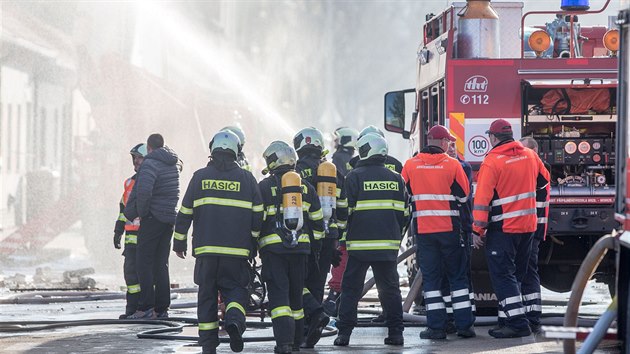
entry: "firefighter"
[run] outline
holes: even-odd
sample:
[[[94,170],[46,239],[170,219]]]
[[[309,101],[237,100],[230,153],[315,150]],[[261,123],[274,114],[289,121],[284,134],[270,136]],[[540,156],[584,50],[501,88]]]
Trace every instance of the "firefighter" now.
[[[402,163],[392,156],[388,154],[385,161],[385,167],[386,167],[393,171],[400,173],[402,172],[403,167]],[[361,130],[357,139],[361,139],[364,135],[369,134],[375,134],[379,135],[384,138],[384,133],[377,127],[373,125],[370,125]],[[351,167],[354,167],[359,160],[359,156],[355,156],[355,157],[351,159],[349,163]]]
[[[419,334],[422,339],[446,339],[447,315],[443,298],[441,291],[443,273],[445,272],[449,282],[451,299],[457,333],[459,337],[468,338],[476,336],[473,326],[474,320],[469,292],[468,267],[466,250],[462,243],[462,230],[460,210],[467,200],[470,191],[469,182],[460,163],[446,154],[449,144],[455,139],[444,126],[436,125],[430,129],[427,135],[427,146],[418,154],[406,162],[402,174],[412,195],[413,218],[416,232],[417,256],[423,277],[423,287],[427,316],[427,329]]]
[[[304,323],[303,292],[308,258],[312,248],[316,252],[321,246],[321,238],[313,235],[322,235],[324,230],[323,215],[315,189],[295,172],[297,157],[294,149],[284,142],[274,140],[263,153],[267,166],[264,174],[269,171],[272,175],[262,180],[259,185],[262,195],[264,211],[264,219],[261,235],[258,241],[259,252],[262,260],[262,278],[266,282],[270,309],[276,346],[273,352],[280,353],[289,353],[299,351],[304,335]],[[301,198],[301,205],[286,205],[288,198]],[[298,224],[301,215],[302,226]]]
[[[126,297],[126,312],[118,317],[124,319],[135,313],[138,308],[139,294],[141,290],[136,270],[136,250],[137,240],[140,218],[137,218],[132,221],[127,220],[123,214],[124,208],[135,183],[136,175],[135,174],[124,181],[124,191],[119,204],[119,217],[115,224],[114,235],[114,246],[117,250],[121,248],[121,243],[123,232],[125,235],[123,256],[124,260],[123,267],[125,283],[127,288]],[[135,172],[137,172],[144,158],[147,154],[146,144],[140,143],[133,147],[130,151]]]
[[[239,151],[237,157],[237,162],[241,168],[247,169],[246,170],[251,172],[251,167],[243,151],[244,144],[246,139],[244,131],[240,128],[236,126],[226,126],[219,131],[230,131],[238,136],[240,142],[239,147]]]
[[[391,155],[387,155],[385,161],[384,165],[389,169],[398,173],[402,172],[403,167],[400,161],[399,161]],[[373,125],[369,125],[360,131],[358,139],[359,139],[368,134],[375,134],[380,136],[384,138],[384,133],[377,127]],[[385,310],[380,315],[373,319],[373,322],[384,322],[386,317]],[[357,164],[359,160],[359,156],[354,156],[356,157],[352,158],[349,164],[353,167]],[[342,236],[340,243],[343,247],[345,241]],[[341,263],[345,262],[342,258]]]
[[[485,157],[479,171],[473,209],[473,246],[477,248],[485,244],[485,250],[491,281],[499,302],[499,310],[505,318],[504,325],[490,329],[489,334],[496,338],[527,337],[531,332],[525,313],[520,285],[527,271],[530,256],[533,234],[537,228],[536,191],[549,183],[549,174],[540,159],[534,151],[524,148],[520,142],[514,141],[512,128],[509,122],[503,119],[496,119],[487,131],[492,148]]]
[[[542,311],[540,283],[540,279],[538,271],[538,259],[540,243],[545,240],[547,224],[547,218],[549,206],[549,193],[550,184],[546,184],[543,188],[536,189],[536,199],[537,217],[538,221],[536,230],[533,238],[527,271],[521,283],[521,287],[523,303],[531,331],[536,334],[540,332],[540,318]],[[538,155],[538,143],[531,137],[524,137],[519,140],[525,147],[531,149]],[[550,172],[551,166],[543,161],[546,169]]]
[[[312,348],[319,340],[322,332],[329,320],[328,316],[324,313],[322,305],[325,284],[333,259],[336,254],[339,235],[345,229],[347,217],[347,201],[343,187],[343,177],[337,170],[336,175],[336,203],[330,219],[327,224],[320,253],[312,252],[309,258],[308,275],[305,282],[305,292],[304,304],[307,326],[306,335],[303,346],[305,348]],[[310,185],[317,186],[318,180],[327,178],[318,175],[318,168],[323,161],[324,151],[323,152],[324,141],[322,133],[316,128],[309,127],[301,130],[294,137],[293,144],[298,156],[296,170]]]
[[[472,247],[471,248],[472,237],[472,166],[467,162],[459,158],[456,149],[455,142],[451,142],[447,151],[448,156],[456,159],[460,162],[469,182],[469,187],[471,192],[466,203],[461,204],[460,214],[462,230],[462,238],[463,244],[466,250],[467,262],[467,270],[471,303],[473,313],[475,312],[474,295],[471,277],[471,255]],[[442,286],[441,290],[443,295],[443,299],[445,303],[448,320],[446,328],[447,334],[457,333],[454,321],[453,310],[451,301],[450,288],[446,274],[443,274],[442,281]],[[444,265],[443,270],[447,269]]]
[[[332,263],[333,267],[331,270],[331,278],[328,283],[329,291],[327,298],[323,304],[325,312],[330,316],[337,316],[337,301],[341,292],[342,277],[346,267],[347,257],[346,247],[342,237],[339,241],[339,245],[333,256]],[[333,136],[336,151],[333,153],[332,160],[339,172],[345,177],[352,168],[349,163],[355,153],[355,146],[359,134],[355,129],[344,127],[340,127],[334,131]]]
[[[347,175],[348,171],[352,168],[349,163],[355,153],[355,147],[359,133],[354,129],[346,127],[340,127],[335,130],[333,134],[335,151],[332,156],[332,162],[336,165],[337,169],[343,176]]]
[[[263,212],[262,201],[257,182],[251,173],[239,167],[237,161],[239,140],[237,135],[228,131],[221,131],[214,136],[211,143],[211,160],[206,167],[196,171],[189,184],[176,219],[173,250],[179,258],[185,258],[187,249],[187,232],[194,221],[194,229],[192,237],[193,255],[196,259],[194,274],[194,282],[199,285],[197,314],[199,323],[199,342],[203,349],[203,353],[215,353],[219,344],[218,331],[219,324],[217,314],[219,290],[226,305],[224,314],[225,328],[230,338],[230,347],[232,351],[239,352],[243,350],[242,334],[245,329],[245,309],[249,301],[247,287],[249,280],[249,268],[248,259],[253,257],[262,222]]]
[[[347,346],[353,329],[357,323],[357,305],[362,295],[363,285],[368,267],[372,267],[382,306],[387,314],[386,323],[389,332],[383,343],[389,345],[404,346],[403,330],[403,314],[396,261],[402,237],[402,230],[406,223],[407,215],[407,196],[404,182],[400,175],[389,170],[384,165],[388,149],[386,139],[374,134],[367,134],[357,142],[360,159],[355,168],[347,176],[345,184],[347,192],[350,213],[346,241],[349,256],[346,270],[344,274],[337,326],[339,333],[333,344],[337,346]]]

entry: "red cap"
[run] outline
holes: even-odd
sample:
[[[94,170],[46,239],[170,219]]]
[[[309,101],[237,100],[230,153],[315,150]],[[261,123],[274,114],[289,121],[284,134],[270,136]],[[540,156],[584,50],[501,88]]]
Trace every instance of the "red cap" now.
[[[486,134],[495,134],[508,133],[512,133],[512,129],[511,125],[507,120],[503,119],[498,119],[491,123],[489,130],[486,131]]]
[[[447,128],[441,125],[434,125],[429,131],[427,135],[428,140],[429,139],[433,139],[437,140],[442,139],[447,139],[451,141],[456,141],[455,137],[451,135]]]

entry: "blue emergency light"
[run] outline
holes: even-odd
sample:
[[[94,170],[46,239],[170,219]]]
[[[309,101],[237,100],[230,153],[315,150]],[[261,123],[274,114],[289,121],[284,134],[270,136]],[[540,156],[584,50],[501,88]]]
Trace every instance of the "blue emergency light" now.
[[[589,0],[562,0],[561,3],[561,9],[567,11],[584,11],[590,9]]]

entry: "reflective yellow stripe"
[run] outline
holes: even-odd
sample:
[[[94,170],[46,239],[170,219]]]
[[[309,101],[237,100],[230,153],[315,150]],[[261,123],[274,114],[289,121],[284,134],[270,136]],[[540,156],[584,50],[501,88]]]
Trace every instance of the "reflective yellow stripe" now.
[[[209,197],[201,198],[194,201],[193,207],[198,207],[204,205],[217,205],[224,206],[237,207],[247,209],[252,209],[252,203],[250,202],[240,200],[223,198]]]
[[[258,204],[260,205],[256,205],[252,207],[253,212],[261,212],[265,209],[264,208],[263,204]]]
[[[348,207],[348,203],[347,199],[337,199],[336,204],[337,207],[339,208],[343,208]]]
[[[187,235],[186,234],[182,234],[180,233],[174,232],[173,236],[175,240],[185,240],[187,239]]]
[[[246,313],[245,308],[244,310],[243,306],[236,302],[230,302],[226,307],[225,312],[227,313],[230,309],[235,308],[239,310],[245,315]]]
[[[336,198],[340,198],[341,196],[341,190],[342,189],[338,188],[336,190]]]
[[[295,320],[299,320],[303,318],[304,318],[304,310],[302,309],[298,309],[300,310],[293,310],[292,312],[292,316]]]
[[[194,214],[193,213],[193,209],[186,207],[182,205],[180,208],[179,212],[183,214],[190,215]]]
[[[251,233],[252,237],[257,238],[259,237],[260,233],[260,231],[252,231]]]
[[[323,219],[323,211],[320,209],[316,211],[311,213],[310,211],[309,214],[309,219],[313,221],[315,221]]]
[[[271,234],[259,238],[258,245],[259,243],[259,248],[262,248],[268,245],[280,243],[282,243],[282,240],[280,236],[276,234]],[[310,243],[309,235],[307,234],[301,234],[298,238],[298,243]]]
[[[127,291],[129,294],[133,294],[138,293],[141,291],[140,284],[132,284],[127,286]]]
[[[309,292],[308,288],[303,288],[303,295],[310,294],[310,290]]]
[[[346,241],[348,251],[381,250],[398,250],[400,246],[400,240],[356,240],[350,241]]]
[[[228,255],[245,256],[245,257],[249,256],[250,251],[248,249],[238,248],[227,247],[215,246],[201,246],[203,247],[198,247],[194,249],[196,255],[208,253],[221,254]]]
[[[127,220],[123,213],[119,213],[118,221],[126,222]]]
[[[137,234],[128,234],[128,232],[125,236],[125,244],[137,244]]]
[[[354,211],[369,210],[388,210],[405,211],[405,205],[404,201],[390,200],[362,200],[357,202]]]
[[[313,236],[315,240],[317,240],[321,239],[325,237],[325,232],[321,232],[316,230],[313,230]]]
[[[311,204],[308,202],[304,201],[302,203],[303,205],[303,209],[304,211],[308,211],[310,208]]]
[[[284,316],[292,317],[293,316],[291,308],[288,306],[282,306],[272,309],[271,314],[271,318],[273,319]]]
[[[217,321],[213,322],[205,323],[198,323],[198,329],[201,331],[211,330],[218,329],[219,325],[219,322]]]

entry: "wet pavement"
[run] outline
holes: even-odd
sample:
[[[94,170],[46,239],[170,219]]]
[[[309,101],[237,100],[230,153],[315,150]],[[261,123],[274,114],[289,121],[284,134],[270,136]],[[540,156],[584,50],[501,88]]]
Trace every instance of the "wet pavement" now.
[[[5,353],[201,353],[201,348],[192,340],[139,339],[137,335],[144,331],[166,327],[154,325],[117,323],[104,325],[69,327],[15,333],[0,330],[0,352]],[[562,342],[544,338],[540,335],[514,339],[495,339],[486,334],[489,327],[477,326],[477,338],[461,339],[451,334],[447,340],[421,340],[418,333],[425,327],[408,327],[405,332],[405,347],[384,346],[383,340],[387,333],[386,328],[356,328],[352,336],[349,347],[336,347],[332,344],[335,336],[322,338],[315,349],[301,349],[302,353],[562,353]],[[99,319],[117,319],[124,308],[124,299],[81,302],[42,304],[0,304],[0,328],[5,322],[26,321],[69,321]],[[17,273],[25,274],[27,281],[32,280],[36,267],[49,266],[52,274],[93,265],[93,258],[78,241],[80,234],[71,232],[61,236],[50,246],[59,248],[67,243],[75,245],[67,257],[36,265],[2,265],[0,276],[6,279]],[[591,282],[586,290],[581,313],[595,315],[601,314],[610,302],[607,285]],[[119,252],[114,251],[117,264],[113,271],[96,267],[96,272],[93,276],[99,289],[110,292],[119,292],[124,283],[122,277],[122,259]],[[192,286],[192,258],[184,261],[172,258],[171,281],[185,287]],[[547,314],[563,314],[569,294],[543,290],[543,312]],[[272,353],[274,345],[272,341],[245,343],[244,353]],[[170,309],[170,316],[194,319],[196,315],[196,308]],[[244,337],[269,337],[273,334],[270,328],[257,329],[250,326]],[[361,303],[361,310],[377,311],[376,295],[373,289],[367,296],[368,301]],[[173,300],[173,305],[190,303],[196,301],[196,293],[183,293]],[[613,343],[604,343],[597,351],[601,353],[617,353],[619,348]],[[20,294],[0,285],[0,300]],[[183,327],[183,332],[170,334],[197,337],[196,327]],[[230,353],[229,344],[222,344],[219,348],[219,353]],[[248,318],[248,321],[259,322],[258,318]],[[403,288],[403,297],[408,288]],[[400,273],[405,274],[402,267]]]

